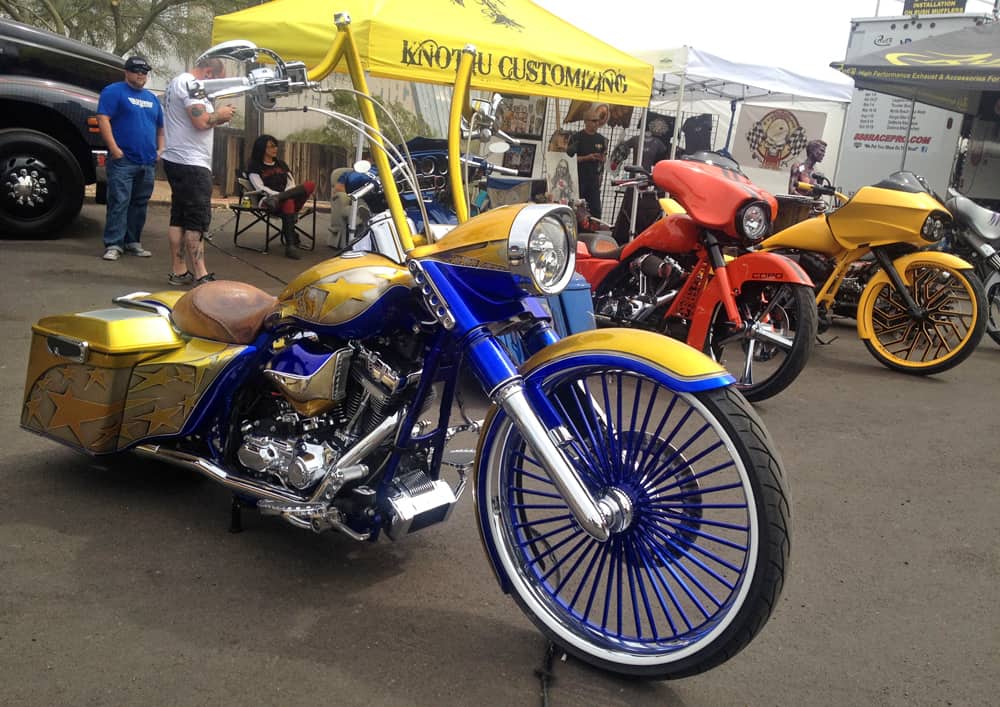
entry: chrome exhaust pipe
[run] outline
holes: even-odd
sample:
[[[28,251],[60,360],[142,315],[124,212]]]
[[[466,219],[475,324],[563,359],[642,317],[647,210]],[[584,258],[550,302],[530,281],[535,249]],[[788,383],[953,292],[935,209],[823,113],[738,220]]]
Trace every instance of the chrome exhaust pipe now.
[[[676,297],[678,290],[671,290],[665,294],[656,298],[653,303],[645,304],[629,319],[634,322],[640,322],[643,320],[657,308],[670,301]]]
[[[398,425],[401,415],[398,411],[386,418],[383,422],[346,452],[328,472],[311,497],[304,497],[265,483],[235,476],[216,464],[205,458],[160,445],[150,444],[136,446],[135,451],[141,456],[162,460],[197,472],[235,492],[258,499],[298,505],[310,505],[327,501],[324,497],[328,490],[336,491],[344,483],[356,480],[358,462],[374,450]]]
[[[168,462],[175,465],[193,470],[224,486],[234,492],[260,499],[299,504],[308,503],[308,499],[253,480],[236,477],[212,462],[204,458],[160,445],[140,445],[133,450],[142,456]]]

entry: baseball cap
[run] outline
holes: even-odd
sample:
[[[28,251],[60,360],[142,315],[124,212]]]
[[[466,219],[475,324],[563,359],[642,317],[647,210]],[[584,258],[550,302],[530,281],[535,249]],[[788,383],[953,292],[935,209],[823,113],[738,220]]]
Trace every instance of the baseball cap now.
[[[128,58],[125,62],[125,70],[132,72],[145,72],[147,73],[151,71],[151,67],[147,59],[142,56],[136,55]]]

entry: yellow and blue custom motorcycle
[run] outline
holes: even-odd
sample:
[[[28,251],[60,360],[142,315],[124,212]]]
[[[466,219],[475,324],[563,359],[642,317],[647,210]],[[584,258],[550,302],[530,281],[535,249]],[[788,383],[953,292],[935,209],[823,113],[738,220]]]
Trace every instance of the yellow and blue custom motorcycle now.
[[[448,518],[472,470],[478,524],[486,554],[500,584],[545,634],[573,655],[610,671],[652,678],[688,676],[720,664],[742,649],[764,625],[780,594],[789,551],[789,509],[782,466],[763,425],[722,367],[684,344],[650,332],[608,329],[558,338],[534,297],[560,292],[574,272],[576,215],[562,205],[522,205],[498,208],[457,226],[443,238],[415,245],[395,190],[390,142],[381,138],[348,22],[340,17],[338,38],[323,67],[327,71],[346,56],[390,208],[387,220],[397,238],[398,254],[349,252],[305,270],[276,297],[237,281],[207,283],[187,292],[137,293],[115,300],[116,307],[42,319],[34,326],[21,425],[93,455],[136,454],[182,465],[232,489],[234,502],[317,532],[333,529],[358,540],[398,539]],[[266,109],[281,95],[309,89],[316,75],[272,55],[274,66],[253,69],[238,88]],[[458,162],[461,118],[489,120],[471,109],[468,90],[473,49],[464,52],[454,91],[449,159]],[[492,403],[484,420],[470,420],[456,395],[461,365],[468,365]],[[474,461],[447,468],[446,442],[462,429],[480,433]],[[259,50],[250,43],[228,42],[208,54],[252,60]],[[518,367],[497,338],[517,335],[531,358]],[[219,85],[206,80],[191,89],[212,94]],[[459,169],[452,168],[453,190],[463,193]],[[450,419],[457,401],[461,419]]]

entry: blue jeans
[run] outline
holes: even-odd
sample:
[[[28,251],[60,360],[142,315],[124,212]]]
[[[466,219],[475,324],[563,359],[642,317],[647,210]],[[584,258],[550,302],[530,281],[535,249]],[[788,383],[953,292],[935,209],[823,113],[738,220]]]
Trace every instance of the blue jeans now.
[[[155,173],[155,165],[136,164],[124,157],[116,160],[109,160],[107,164],[107,209],[104,242],[105,247],[117,247],[122,249],[131,244],[138,244],[145,223],[147,206],[153,190]]]

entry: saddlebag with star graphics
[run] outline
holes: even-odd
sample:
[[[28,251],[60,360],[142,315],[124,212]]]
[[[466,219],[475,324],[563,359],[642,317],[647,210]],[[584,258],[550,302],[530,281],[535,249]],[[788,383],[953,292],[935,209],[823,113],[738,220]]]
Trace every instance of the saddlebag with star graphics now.
[[[220,370],[243,348],[177,334],[166,316],[135,309],[119,307],[40,319],[32,328],[32,340],[20,426],[93,454],[105,454],[123,450],[142,440],[180,434],[187,419]]]

